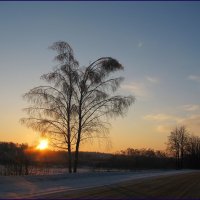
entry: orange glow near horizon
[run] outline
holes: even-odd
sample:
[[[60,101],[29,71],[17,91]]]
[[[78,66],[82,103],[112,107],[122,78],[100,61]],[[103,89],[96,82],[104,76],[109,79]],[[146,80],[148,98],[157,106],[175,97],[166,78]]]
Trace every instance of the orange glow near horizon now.
[[[48,148],[48,140],[46,139],[41,139],[37,147],[36,148],[36,149],[43,150]]]

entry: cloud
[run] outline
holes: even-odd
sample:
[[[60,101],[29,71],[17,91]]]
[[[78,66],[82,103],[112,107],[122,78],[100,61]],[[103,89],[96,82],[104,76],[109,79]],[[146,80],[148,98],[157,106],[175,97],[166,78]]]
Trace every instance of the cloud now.
[[[199,111],[200,109],[200,105],[194,104],[186,104],[188,105],[184,105],[180,107],[185,111],[193,112],[194,111]]]
[[[199,135],[200,137],[200,131],[199,133],[200,127],[200,115],[191,115],[184,118],[174,117],[174,120],[177,120],[176,123],[174,123],[175,121],[173,123],[169,121],[170,117],[166,115],[165,117],[164,115],[159,117],[153,117],[160,120],[159,123],[161,124],[157,125],[156,126],[156,131],[160,133],[170,133],[170,132],[173,128],[177,126],[180,126],[184,125],[191,134]]]
[[[200,127],[200,115],[192,115],[188,117],[183,120],[182,120],[181,124],[186,126],[186,127],[190,132],[200,136],[200,131],[199,133]]]
[[[161,114],[150,114],[145,116],[144,115],[144,119],[149,120],[164,121],[169,119],[171,117],[169,115]]]
[[[168,125],[158,125],[156,128],[157,131],[161,133],[170,133],[170,132],[172,128],[172,126]]]
[[[200,76],[193,75],[189,75],[191,76],[188,76],[188,79],[193,81],[200,82]]]
[[[154,83],[158,83],[159,82],[157,78],[149,76],[146,77],[146,78],[149,82]]]
[[[151,87],[152,85],[148,83],[150,83],[155,84],[159,82],[158,78],[156,78],[151,76],[147,76],[143,78],[143,82],[139,81],[135,81],[130,83],[124,84],[121,85],[121,88],[125,90],[129,90],[131,92],[136,96],[141,97],[150,97],[151,95],[150,96]]]
[[[175,127],[184,125],[191,134],[199,135],[200,137],[200,104],[187,104],[179,107],[182,111],[186,111],[185,113],[181,112],[176,114],[158,113],[148,114],[143,117],[143,119],[147,120],[152,121],[153,125],[154,126],[156,131],[160,133],[170,133],[171,130]]]
[[[138,48],[142,48],[144,44],[143,42],[139,41],[138,44]]]
[[[143,118],[146,120],[150,120],[160,122],[168,121],[172,121],[177,123],[183,120],[182,119],[182,118],[172,115],[165,114],[161,113],[157,114],[153,114],[145,115]]]
[[[137,98],[137,96],[140,97],[146,97],[148,96],[146,88],[144,84],[139,82],[133,82],[129,84],[124,84],[120,87],[123,89],[128,90],[133,93]]]
[[[175,126],[180,123],[183,119],[177,116],[161,113],[157,113],[159,114],[150,114],[143,117],[145,120],[149,120],[154,122],[154,126],[156,131],[159,133],[170,133],[170,132],[174,126]]]

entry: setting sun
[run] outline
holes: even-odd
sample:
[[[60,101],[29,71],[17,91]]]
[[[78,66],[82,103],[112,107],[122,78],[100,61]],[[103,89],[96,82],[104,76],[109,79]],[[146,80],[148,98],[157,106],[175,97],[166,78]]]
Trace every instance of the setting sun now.
[[[42,150],[46,149],[48,146],[48,140],[46,139],[42,139],[41,141],[40,139],[39,145],[38,143],[37,149]]]

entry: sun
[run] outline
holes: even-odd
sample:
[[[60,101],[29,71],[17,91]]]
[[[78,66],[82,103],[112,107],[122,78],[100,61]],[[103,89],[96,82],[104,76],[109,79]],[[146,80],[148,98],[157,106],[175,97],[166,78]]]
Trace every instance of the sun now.
[[[46,139],[41,139],[37,147],[36,148],[40,150],[44,150],[44,149],[48,148],[48,140]]]

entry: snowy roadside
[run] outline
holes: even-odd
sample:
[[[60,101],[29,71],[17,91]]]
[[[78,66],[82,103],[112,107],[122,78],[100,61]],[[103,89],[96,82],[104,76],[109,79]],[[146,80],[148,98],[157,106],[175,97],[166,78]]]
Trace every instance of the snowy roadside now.
[[[153,171],[148,170],[144,171],[122,172],[94,172],[71,174],[60,175],[42,176],[0,176],[0,198],[32,198],[36,198],[47,194],[51,194],[59,192],[68,191],[86,188],[96,187],[100,186],[113,184],[125,181],[154,177],[165,175],[173,175],[193,172],[195,170],[179,170],[181,171],[173,170],[155,170]]]

